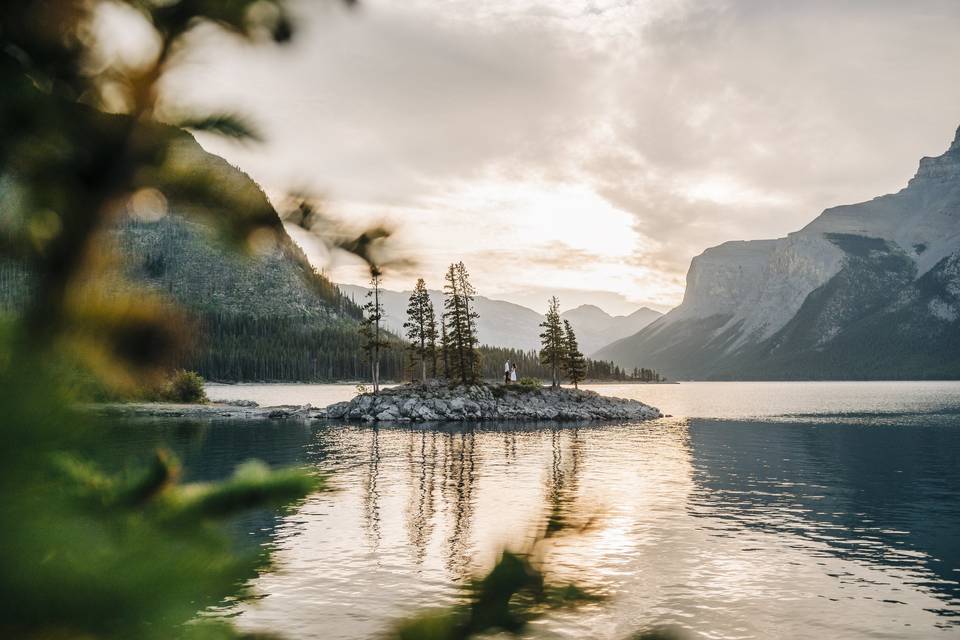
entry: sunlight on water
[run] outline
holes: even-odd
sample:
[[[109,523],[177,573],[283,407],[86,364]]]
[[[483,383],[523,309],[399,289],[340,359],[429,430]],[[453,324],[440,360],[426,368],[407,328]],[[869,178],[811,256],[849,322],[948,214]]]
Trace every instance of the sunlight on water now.
[[[279,423],[160,427],[185,455],[188,473],[215,477],[243,458],[260,457],[273,464],[309,463],[333,473],[339,492],[313,497],[293,515],[238,523],[244,536],[276,548],[276,569],[262,575],[252,585],[257,598],[228,609],[244,629],[273,629],[300,638],[371,638],[411,610],[454,603],[466,578],[490,566],[502,546],[520,547],[536,533],[552,505],[577,518],[599,517],[596,528],[553,544],[548,559],[556,581],[573,580],[606,593],[608,601],[553,615],[534,628],[537,638],[625,638],[649,625],[671,623],[708,638],[952,637],[960,628],[960,383],[693,383],[680,385],[604,385],[601,392],[640,398],[678,417],[648,423],[598,426],[458,426],[442,429]],[[353,388],[306,385],[250,386],[212,387],[214,397],[251,397],[264,404],[326,402],[351,396]]]

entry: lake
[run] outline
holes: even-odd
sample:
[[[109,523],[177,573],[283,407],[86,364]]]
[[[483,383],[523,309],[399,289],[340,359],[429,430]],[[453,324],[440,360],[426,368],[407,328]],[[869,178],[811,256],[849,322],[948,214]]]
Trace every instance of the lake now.
[[[183,457],[188,479],[220,479],[246,458],[259,458],[271,464],[308,464],[331,473],[337,492],[314,495],[292,514],[257,513],[233,524],[238,540],[274,548],[274,567],[251,582],[253,598],[222,607],[243,630],[272,630],[293,638],[374,638],[402,615],[459,601],[465,580],[490,567],[502,547],[521,549],[538,533],[550,508],[557,507],[573,518],[597,518],[593,529],[554,541],[547,553],[548,576],[557,583],[575,582],[606,595],[605,601],[550,615],[532,626],[530,637],[624,639],[650,626],[673,625],[702,638],[960,638],[960,382],[689,383],[674,385],[597,385],[600,393],[640,399],[673,416],[644,424],[451,426],[443,429],[306,424],[294,422],[156,422],[143,429],[125,429],[113,445],[119,453],[137,453],[165,441]],[[265,404],[325,404],[351,397],[355,388],[344,385],[210,385],[213,399],[246,398]]]

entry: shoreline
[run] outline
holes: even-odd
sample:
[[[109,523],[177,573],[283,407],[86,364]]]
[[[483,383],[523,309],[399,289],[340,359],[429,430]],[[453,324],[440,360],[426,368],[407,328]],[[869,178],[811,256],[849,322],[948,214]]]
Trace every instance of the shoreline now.
[[[594,391],[563,388],[555,390],[548,387],[532,388],[519,385],[447,385],[436,382],[383,387],[379,394],[368,393],[323,407],[315,407],[310,404],[262,406],[250,400],[236,400],[198,404],[133,402],[82,405],[85,410],[106,417],[200,419],[334,421],[358,423],[430,423],[482,421],[524,422],[531,421],[573,421],[646,420],[664,417],[659,409],[634,400],[602,395]]]

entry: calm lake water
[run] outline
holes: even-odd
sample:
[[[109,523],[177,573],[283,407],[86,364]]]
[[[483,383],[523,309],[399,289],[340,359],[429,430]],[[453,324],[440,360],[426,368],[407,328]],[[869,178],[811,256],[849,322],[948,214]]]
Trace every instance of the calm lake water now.
[[[423,608],[457,602],[465,580],[491,566],[499,549],[527,545],[554,504],[576,517],[598,517],[593,530],[555,542],[548,552],[549,577],[558,582],[574,581],[608,595],[607,601],[549,616],[532,627],[531,637],[624,639],[650,626],[677,625],[702,638],[960,638],[960,383],[901,383],[691,383],[676,385],[606,385],[594,387],[603,393],[640,399],[674,416],[655,422],[607,425],[491,425],[438,429],[282,423],[154,423],[150,429],[125,429],[115,445],[122,453],[144,451],[164,441],[182,455],[190,479],[222,478],[241,461],[255,457],[273,464],[307,464],[330,472],[339,491],[313,496],[293,514],[254,514],[235,523],[237,538],[275,549],[275,567],[250,583],[255,598],[223,608],[245,630],[273,630],[294,638],[375,638],[397,618]],[[250,398],[264,404],[323,404],[351,397],[354,387],[330,385],[211,385],[212,398]]]

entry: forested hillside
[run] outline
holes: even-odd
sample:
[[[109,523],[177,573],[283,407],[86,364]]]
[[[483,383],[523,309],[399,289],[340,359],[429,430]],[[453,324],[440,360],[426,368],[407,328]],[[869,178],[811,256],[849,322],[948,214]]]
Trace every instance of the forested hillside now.
[[[356,330],[360,309],[340,293],[336,286],[314,271],[298,247],[287,237],[277,213],[259,186],[250,177],[221,158],[203,150],[190,134],[172,127],[157,125],[151,134],[170,139],[176,167],[187,175],[204,175],[203,182],[185,180],[178,174],[146,208],[133,197],[121,213],[105,241],[118,247],[115,288],[144,284],[186,312],[193,328],[193,350],[180,364],[213,380],[333,380],[362,378],[368,368],[361,354]],[[30,287],[29,265],[0,261],[0,309],[12,314],[21,309]],[[273,229],[273,242],[264,243],[247,252],[248,238],[229,236],[230,227],[221,223],[229,217],[239,217]],[[0,226],[17,222],[4,216],[18,196],[16,173],[0,177]],[[92,128],[118,126],[123,119],[76,106],[76,117]],[[402,353],[388,355],[382,365],[385,377],[396,378],[402,373]]]
[[[361,312],[358,306],[343,296],[335,285],[314,271],[298,247],[284,234],[278,246],[263,255],[245,256],[219,244],[207,228],[169,216],[155,223],[127,222],[116,233],[127,257],[128,275],[164,293],[194,313],[201,337],[191,359],[184,365],[213,380],[294,380],[299,381],[361,379],[368,374],[369,366],[363,357],[357,325]],[[381,365],[386,376],[393,380],[402,374],[402,353],[387,353]]]

